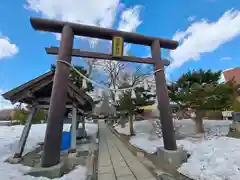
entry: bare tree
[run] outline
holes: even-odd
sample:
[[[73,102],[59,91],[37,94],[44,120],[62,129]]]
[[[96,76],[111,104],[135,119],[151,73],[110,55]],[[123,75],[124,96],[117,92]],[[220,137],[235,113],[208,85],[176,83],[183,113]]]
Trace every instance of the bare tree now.
[[[95,81],[99,83],[103,84],[108,87],[110,87],[112,84],[116,89],[116,82],[119,74],[124,68],[124,63],[116,61],[108,60],[93,58],[85,58],[84,60],[88,67],[88,76],[92,78]],[[111,43],[107,41],[96,41],[96,43],[95,44],[91,46],[91,42],[90,45],[89,43],[91,51],[107,53],[107,54],[111,53]]]
[[[94,70],[97,69],[95,67],[98,61],[98,59],[94,58],[84,58],[84,60],[87,65],[87,71],[88,77],[92,78],[93,74],[94,74]]]
[[[99,62],[99,67],[103,67],[101,68],[103,72],[107,77],[106,79],[102,81],[107,87],[117,89],[119,86],[119,80],[120,76],[123,72],[125,69],[125,63],[120,62],[116,61],[103,60],[102,62]],[[111,98],[115,103],[115,95],[116,91],[111,91]]]
[[[123,80],[125,81],[127,77],[128,81],[132,80],[131,81],[130,85],[132,86],[137,84],[141,81],[143,80],[144,75],[145,75],[143,70],[142,65],[137,65],[131,66],[131,63],[126,63],[117,61],[92,58],[85,58],[84,60],[88,67],[88,76],[96,82],[100,84],[102,84],[110,88],[110,87],[116,89],[122,84]],[[94,51],[100,51],[106,53],[111,53],[111,43],[100,43],[103,41],[99,41],[94,47]],[[110,97],[113,102],[115,102],[115,91],[111,91],[111,97]],[[124,55],[128,55],[130,54],[128,50],[129,49],[127,44],[125,44],[125,50]],[[130,67],[132,68],[129,72],[128,68]]]

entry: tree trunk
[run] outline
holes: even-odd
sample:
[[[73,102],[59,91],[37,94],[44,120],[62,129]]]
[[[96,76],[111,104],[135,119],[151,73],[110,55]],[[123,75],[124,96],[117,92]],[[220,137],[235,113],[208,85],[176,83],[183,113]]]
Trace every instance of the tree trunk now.
[[[134,136],[135,134],[134,135],[133,122],[133,116],[131,113],[129,116],[129,122],[130,132],[130,136]]]
[[[203,122],[204,112],[202,111],[196,111],[196,116],[194,120],[195,124],[195,129],[196,133],[204,133]]]
[[[121,128],[125,128],[125,117],[123,116],[121,116],[120,119]]]

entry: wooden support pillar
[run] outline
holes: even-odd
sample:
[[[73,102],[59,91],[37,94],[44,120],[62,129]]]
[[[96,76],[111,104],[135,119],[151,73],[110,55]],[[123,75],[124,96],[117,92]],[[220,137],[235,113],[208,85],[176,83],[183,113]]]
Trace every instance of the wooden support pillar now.
[[[173,125],[172,115],[169,101],[168,92],[165,76],[163,63],[161,60],[161,53],[160,44],[158,40],[154,40],[152,44],[152,57],[155,61],[154,66],[155,71],[158,71],[155,73],[156,87],[156,91],[158,103],[158,106],[160,114],[160,118],[162,127],[162,131],[164,144],[164,148],[167,150],[175,150],[177,149],[175,135]],[[161,70],[158,69],[163,69]]]
[[[76,136],[77,122],[77,110],[75,106],[73,106],[72,111],[72,121],[71,136],[71,149],[74,150],[76,149]]]
[[[56,165],[60,162],[61,138],[63,126],[63,120],[64,116],[67,97],[68,79],[70,68],[69,66],[61,62],[57,62],[56,65],[56,70],[55,70],[53,86],[51,95],[49,112],[48,113],[48,117],[46,133],[45,138],[43,155],[42,160],[42,167],[48,167]],[[74,34],[72,28],[66,24],[63,28],[61,38],[60,48],[57,60],[62,60],[71,63],[71,57],[73,44]]]
[[[14,158],[21,158],[25,147],[26,141],[28,137],[31,127],[32,123],[32,121],[36,113],[37,109],[35,106],[32,106],[27,119],[23,130],[21,136],[20,140],[19,141],[18,147],[14,155]]]
[[[81,117],[82,125],[82,127],[85,131],[85,117],[83,113]]]
[[[76,130],[78,130],[80,122],[81,122],[81,116],[77,113],[78,114],[77,117],[77,121]]]

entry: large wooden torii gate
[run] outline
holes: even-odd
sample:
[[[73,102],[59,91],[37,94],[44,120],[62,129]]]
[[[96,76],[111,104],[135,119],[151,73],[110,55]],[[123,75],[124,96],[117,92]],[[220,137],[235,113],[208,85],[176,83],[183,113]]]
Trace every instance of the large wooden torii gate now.
[[[169,101],[168,93],[164,71],[164,66],[169,65],[169,61],[161,59],[161,48],[172,49],[176,49],[178,45],[178,42],[166,39],[150,37],[134,33],[124,32],[115,30],[84,25],[66,22],[35,18],[30,19],[32,27],[36,30],[52,32],[58,33],[62,33],[61,40],[59,48],[55,47],[46,48],[47,53],[52,54],[58,54],[57,60],[67,61],[66,62],[71,64],[71,57],[75,56],[104,59],[122,61],[142,63],[152,64],[155,70],[163,69],[160,71],[155,72],[156,88],[158,102],[159,106],[161,123],[162,123],[162,128],[164,144],[164,148],[167,150],[175,150],[177,149],[170,106]],[[42,167],[49,167],[58,164],[60,160],[61,135],[63,124],[63,119],[67,94],[67,83],[70,67],[67,65],[58,61],[56,67],[56,71],[54,77],[54,81],[50,103],[47,128],[45,137],[44,150],[42,161]],[[74,35],[103,39],[107,40],[111,40],[115,37],[121,37],[125,42],[130,43],[151,46],[152,58],[142,58],[125,56],[117,57],[112,56],[112,54],[106,54],[82,51],[73,48]]]

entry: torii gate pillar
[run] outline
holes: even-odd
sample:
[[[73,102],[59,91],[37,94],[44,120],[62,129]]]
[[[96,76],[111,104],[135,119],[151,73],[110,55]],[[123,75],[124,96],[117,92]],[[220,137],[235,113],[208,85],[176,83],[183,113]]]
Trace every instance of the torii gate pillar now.
[[[164,144],[164,148],[167,150],[175,150],[177,149],[174,131],[173,126],[172,115],[170,106],[169,101],[168,91],[166,81],[164,70],[164,65],[162,60],[161,59],[161,51],[160,44],[158,40],[154,40],[152,44],[152,57],[156,63],[152,64],[154,65],[155,75],[156,87],[156,91],[158,103],[158,107],[160,114],[160,119],[162,127],[162,131]]]
[[[44,148],[42,160],[42,167],[48,167],[53,166],[59,163],[60,161],[61,139],[61,135],[63,127],[63,120],[65,109],[66,102],[67,98],[68,78],[70,71],[70,67],[64,63],[58,62],[56,64],[56,68],[54,76],[53,86],[51,95],[50,104],[48,115],[46,134],[45,135]],[[57,59],[71,63],[74,34],[72,28],[68,25],[64,25],[61,36],[61,40],[58,57]]]

